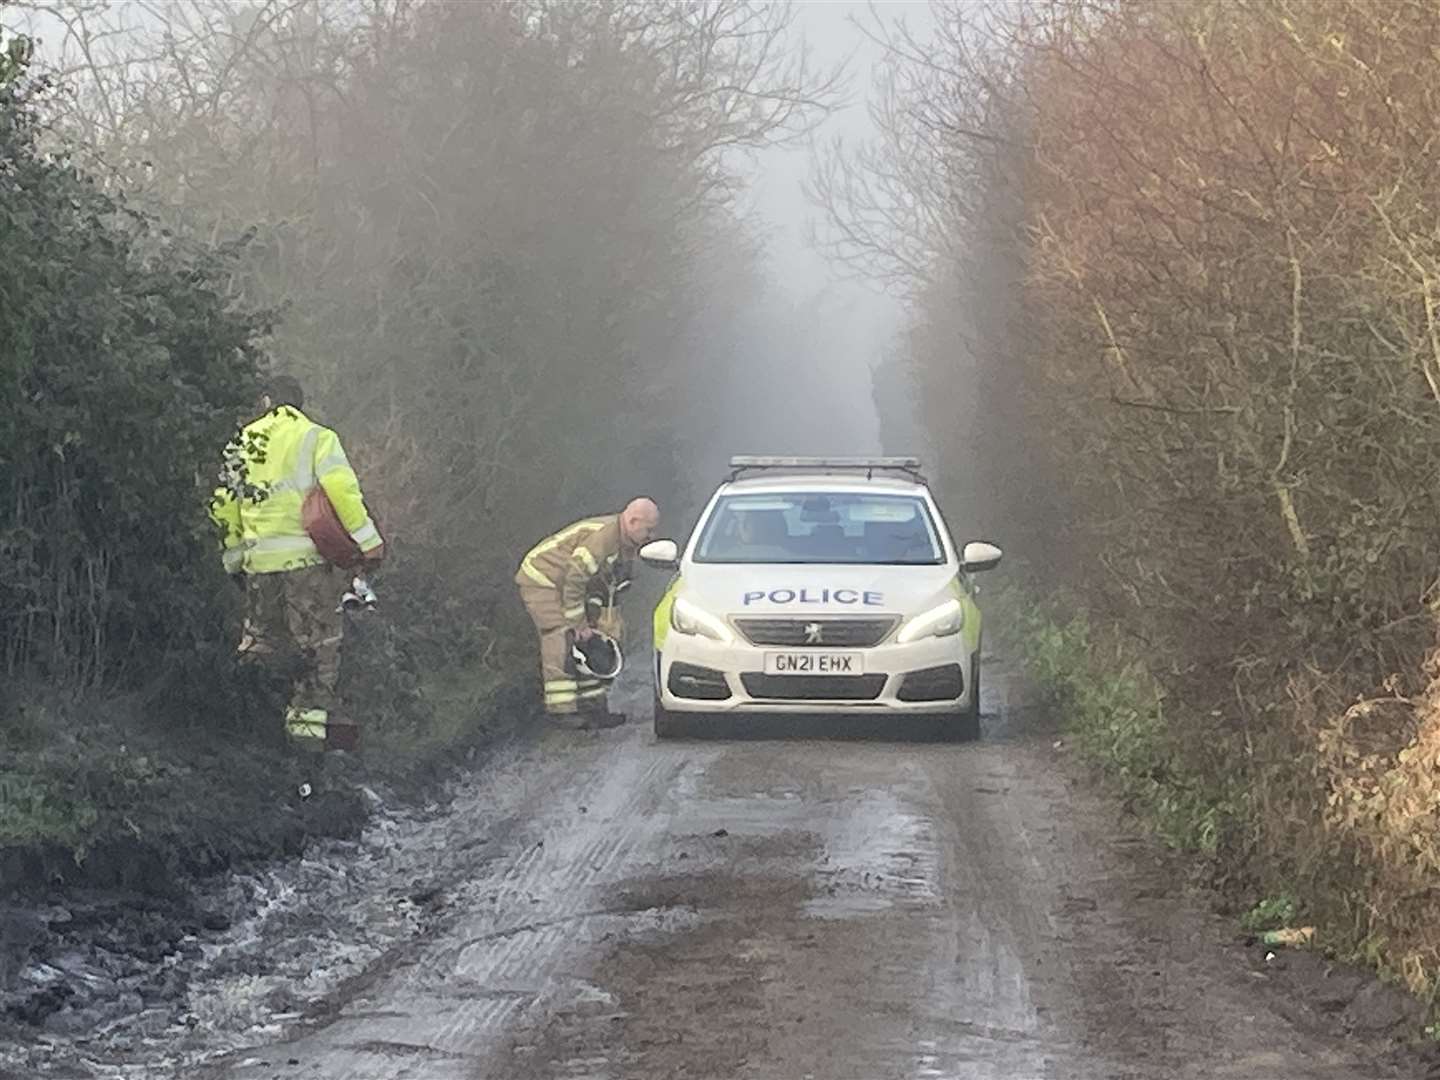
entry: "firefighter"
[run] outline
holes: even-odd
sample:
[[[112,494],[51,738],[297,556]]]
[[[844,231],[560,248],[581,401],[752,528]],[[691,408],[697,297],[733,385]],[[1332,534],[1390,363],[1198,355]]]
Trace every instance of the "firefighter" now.
[[[555,723],[568,727],[592,729],[613,727],[626,721],[625,715],[608,711],[608,682],[577,671],[570,653],[573,643],[586,643],[608,619],[615,626],[617,594],[629,580],[629,568],[639,548],[652,539],[659,522],[659,509],[651,499],[633,499],[621,513],[577,522],[537,544],[524,558],[514,580],[539,636],[545,710]],[[591,600],[606,597],[603,603],[591,604]]]
[[[384,542],[366,507],[357,478],[336,433],[303,414],[303,391],[298,381],[285,375],[270,378],[259,401],[260,414],[227,443],[221,481],[211,501],[211,515],[222,528],[224,569],[243,578],[246,610],[241,652],[298,656],[304,661],[286,713],[286,731],[292,738],[315,748],[352,749],[356,742],[356,726],[339,708],[337,692],[343,617],[336,609],[349,577],[326,557],[360,573],[379,564],[384,555]],[[316,537],[325,545],[326,555],[317,547]]]

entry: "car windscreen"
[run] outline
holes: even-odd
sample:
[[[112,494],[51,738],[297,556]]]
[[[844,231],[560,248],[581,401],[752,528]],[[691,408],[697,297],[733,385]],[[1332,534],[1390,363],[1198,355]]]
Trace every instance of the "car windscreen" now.
[[[924,499],[905,495],[838,492],[788,492],[781,494],[739,494],[722,497],[707,522],[694,552],[695,563],[847,564],[870,565],[941,565],[945,560],[944,549]]]

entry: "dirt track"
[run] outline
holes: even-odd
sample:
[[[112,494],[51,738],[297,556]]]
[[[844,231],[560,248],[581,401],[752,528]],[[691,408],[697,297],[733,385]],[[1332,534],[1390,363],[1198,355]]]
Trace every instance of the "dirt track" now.
[[[389,845],[309,859],[306,884],[290,883],[255,925],[230,931],[250,945],[217,946],[211,974],[197,973],[189,990],[191,1015],[217,1017],[221,1000],[257,1025],[207,1031],[204,1022],[71,1055],[100,1066],[62,1074],[380,1080],[763,1078],[769,1080],[1228,1078],[1333,1080],[1418,1074],[1386,1054],[1378,1038],[1328,1034],[1378,1011],[1359,980],[1328,976],[1319,961],[1296,954],[1267,963],[1177,884],[1175,869],[1080,780],[1040,710],[1026,707],[991,667],[985,740],[966,746],[828,739],[657,744],[645,724],[593,735],[557,732],[515,749],[464,787],[452,809],[388,828]],[[1294,1002],[1285,968],[1304,967],[1306,995],[1332,988],[1326,1021]],[[350,966],[327,984],[320,965],[347,954]],[[269,987],[269,1006],[241,1000]],[[264,975],[282,954],[291,968]]]
[[[640,726],[595,736],[554,733],[489,779],[497,811],[512,824],[480,872],[446,899],[454,914],[435,935],[336,1006],[334,1014],[294,1040],[233,1056],[214,1070],[225,1077],[403,1078],[679,1077],[884,1078],[1345,1078],[1392,1075],[1365,1043],[1322,1036],[1293,1024],[1224,925],[1184,898],[1149,845],[1117,831],[1114,812],[1067,777],[1049,734],[1024,731],[1025,716],[1001,680],[992,678],[988,740],[969,746],[810,740],[659,744]]]

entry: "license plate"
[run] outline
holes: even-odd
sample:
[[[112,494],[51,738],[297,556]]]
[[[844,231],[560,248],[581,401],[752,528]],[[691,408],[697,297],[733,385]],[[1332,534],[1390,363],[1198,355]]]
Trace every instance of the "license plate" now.
[[[766,653],[765,658],[765,673],[773,675],[856,675],[864,673],[863,654],[855,652],[808,652]]]

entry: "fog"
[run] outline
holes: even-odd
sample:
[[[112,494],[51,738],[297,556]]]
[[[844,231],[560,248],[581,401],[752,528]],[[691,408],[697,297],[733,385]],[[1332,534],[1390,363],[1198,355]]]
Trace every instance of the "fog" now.
[[[60,82],[48,105],[58,129],[109,180],[179,229],[212,242],[247,233],[254,237],[236,283],[239,299],[280,313],[269,353],[312,386],[320,416],[362,436],[379,498],[433,523],[437,543],[452,530],[496,529],[494,509],[526,500],[509,536],[476,539],[505,560],[529,533],[643,489],[693,509],[736,453],[857,454],[918,451],[908,391],[891,364],[877,386],[887,414],[883,438],[874,367],[897,353],[906,316],[900,301],[828,261],[811,242],[826,218],[805,191],[820,148],[872,140],[873,76],[882,51],[861,27],[897,21],[928,26],[926,3],[805,2],[786,7],[718,0],[702,5],[632,1],[591,7],[530,0],[508,5],[355,4],[345,0],[193,0],[98,7],[68,0],[15,7],[12,23],[40,37],[39,60]],[[433,521],[420,502],[459,504]],[[542,498],[528,476],[545,477]]]
[[[888,22],[902,17],[912,27],[926,26],[930,11],[925,3],[892,3],[873,8],[867,3],[812,2],[799,4],[795,30],[818,67],[846,64],[847,84],[843,102],[802,142],[768,147],[756,153],[749,164],[749,187],[741,203],[743,217],[761,239],[767,292],[750,311],[723,383],[724,398],[703,405],[719,414],[689,465],[704,476],[713,475],[731,453],[866,454],[919,450],[908,446],[883,446],[872,386],[872,367],[898,344],[906,316],[901,302],[869,282],[830,263],[811,241],[816,230],[823,236],[822,214],[806,195],[805,183],[813,168],[816,149],[838,139],[851,146],[876,136],[869,109],[874,91],[872,79],[881,50],[864,31],[877,17]],[[892,399],[907,400],[906,388],[887,387]],[[903,431],[909,418],[900,415],[895,422]]]

